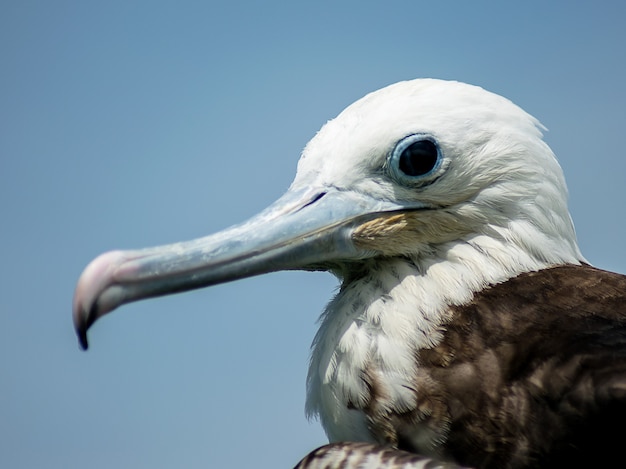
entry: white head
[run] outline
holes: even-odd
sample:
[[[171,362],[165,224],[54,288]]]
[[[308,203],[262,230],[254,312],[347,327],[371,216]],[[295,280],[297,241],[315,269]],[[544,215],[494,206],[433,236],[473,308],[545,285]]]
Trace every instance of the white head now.
[[[500,233],[544,265],[582,261],[567,206],[567,190],[562,172],[551,150],[542,140],[541,126],[537,120],[505,98],[464,83],[429,79],[419,79],[395,84],[369,94],[344,110],[336,119],[329,121],[307,145],[298,166],[298,172],[292,187],[333,187],[343,191],[352,191],[407,207],[417,206],[438,210],[428,213],[428,222],[447,225],[456,219],[458,232],[439,233],[435,230],[413,238],[414,245],[410,252],[418,255],[423,238],[430,246],[484,234],[491,236]],[[411,135],[421,135],[435,142],[440,152],[439,166],[425,176],[407,177],[394,166],[391,156],[398,143]],[[446,219],[438,221],[437,211]],[[421,214],[415,212],[415,219],[421,218]],[[380,246],[386,253],[389,246]],[[381,244],[389,240],[381,238]]]

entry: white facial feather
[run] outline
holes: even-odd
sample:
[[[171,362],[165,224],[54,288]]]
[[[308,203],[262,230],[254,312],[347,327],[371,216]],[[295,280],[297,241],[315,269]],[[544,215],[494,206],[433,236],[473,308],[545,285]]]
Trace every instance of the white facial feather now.
[[[432,347],[441,340],[450,305],[466,304],[475,292],[525,272],[559,264],[578,263],[584,260],[577,246],[574,230],[567,208],[567,191],[561,170],[550,148],[543,142],[539,122],[509,101],[475,86],[438,80],[416,80],[398,83],[368,95],[345,109],[337,118],[327,123],[305,148],[292,187],[327,186],[369,194],[388,201],[421,203],[452,214],[467,228],[456,240],[415,240],[415,249],[406,257],[368,259],[360,269],[361,274],[348,279],[322,316],[320,329],[315,339],[308,380],[307,414],[319,415],[331,441],[354,439],[375,441],[360,410],[367,404],[370,390],[363,379],[366,373],[382,386],[384,396],[378,405],[401,413],[416,404],[413,379],[418,370],[416,350]],[[411,188],[389,178],[383,170],[397,141],[416,133],[428,134],[438,142],[444,158],[445,169],[433,183]]]

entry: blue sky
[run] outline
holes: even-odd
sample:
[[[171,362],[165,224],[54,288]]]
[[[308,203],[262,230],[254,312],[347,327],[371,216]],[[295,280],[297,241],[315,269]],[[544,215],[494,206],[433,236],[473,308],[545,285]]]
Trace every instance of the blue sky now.
[[[199,237],[248,218],[282,194],[292,180],[300,151],[321,125],[363,94],[402,79],[431,76],[469,82],[506,96],[540,119],[550,129],[545,137],[561,161],[570,187],[570,204],[584,255],[597,266],[626,273],[625,225],[626,167],[622,137],[626,128],[625,8],[622,2],[420,2],[254,2],[7,1],[0,8],[0,237],[0,468],[134,468],[291,467],[303,454],[326,441],[320,425],[304,418],[305,379],[309,350],[318,315],[337,286],[329,273],[275,273],[186,294],[131,304],[99,322],[90,334],[92,349],[80,353],[71,324],[71,301],[76,280],[86,264],[99,253],[115,248],[135,248]]]

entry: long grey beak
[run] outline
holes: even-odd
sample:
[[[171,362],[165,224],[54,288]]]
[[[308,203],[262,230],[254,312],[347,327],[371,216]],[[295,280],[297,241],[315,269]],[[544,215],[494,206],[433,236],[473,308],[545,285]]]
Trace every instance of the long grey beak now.
[[[190,241],[132,251],[110,251],[96,258],[85,268],[77,284],[73,304],[73,319],[81,347],[88,348],[87,329],[99,318],[123,304],[142,299],[189,290],[278,270],[310,270],[329,269],[334,262],[368,257],[373,254],[356,247],[350,237],[355,227],[382,213],[403,209],[395,203],[378,200],[362,194],[330,188],[319,190],[307,189],[291,190],[264,211],[246,222],[210,236]]]

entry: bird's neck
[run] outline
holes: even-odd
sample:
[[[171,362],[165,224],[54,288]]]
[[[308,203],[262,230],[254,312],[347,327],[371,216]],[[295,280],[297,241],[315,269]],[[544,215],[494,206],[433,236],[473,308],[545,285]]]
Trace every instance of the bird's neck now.
[[[360,270],[361,274],[344,283],[340,291],[330,303],[322,316],[320,329],[314,341],[308,381],[307,415],[319,417],[331,441],[352,440],[386,443],[385,429],[378,428],[371,422],[374,407],[384,414],[402,414],[415,409],[420,392],[415,383],[420,372],[418,358],[420,350],[434,347],[442,340],[451,312],[450,306],[467,304],[476,292],[525,272],[544,268],[554,263],[529,256],[523,248],[517,250],[509,244],[501,244],[506,253],[494,246],[494,240],[478,236],[474,239],[439,247],[428,254],[411,258],[382,258],[370,260]],[[423,436],[425,446],[433,446],[441,436],[426,430]]]

